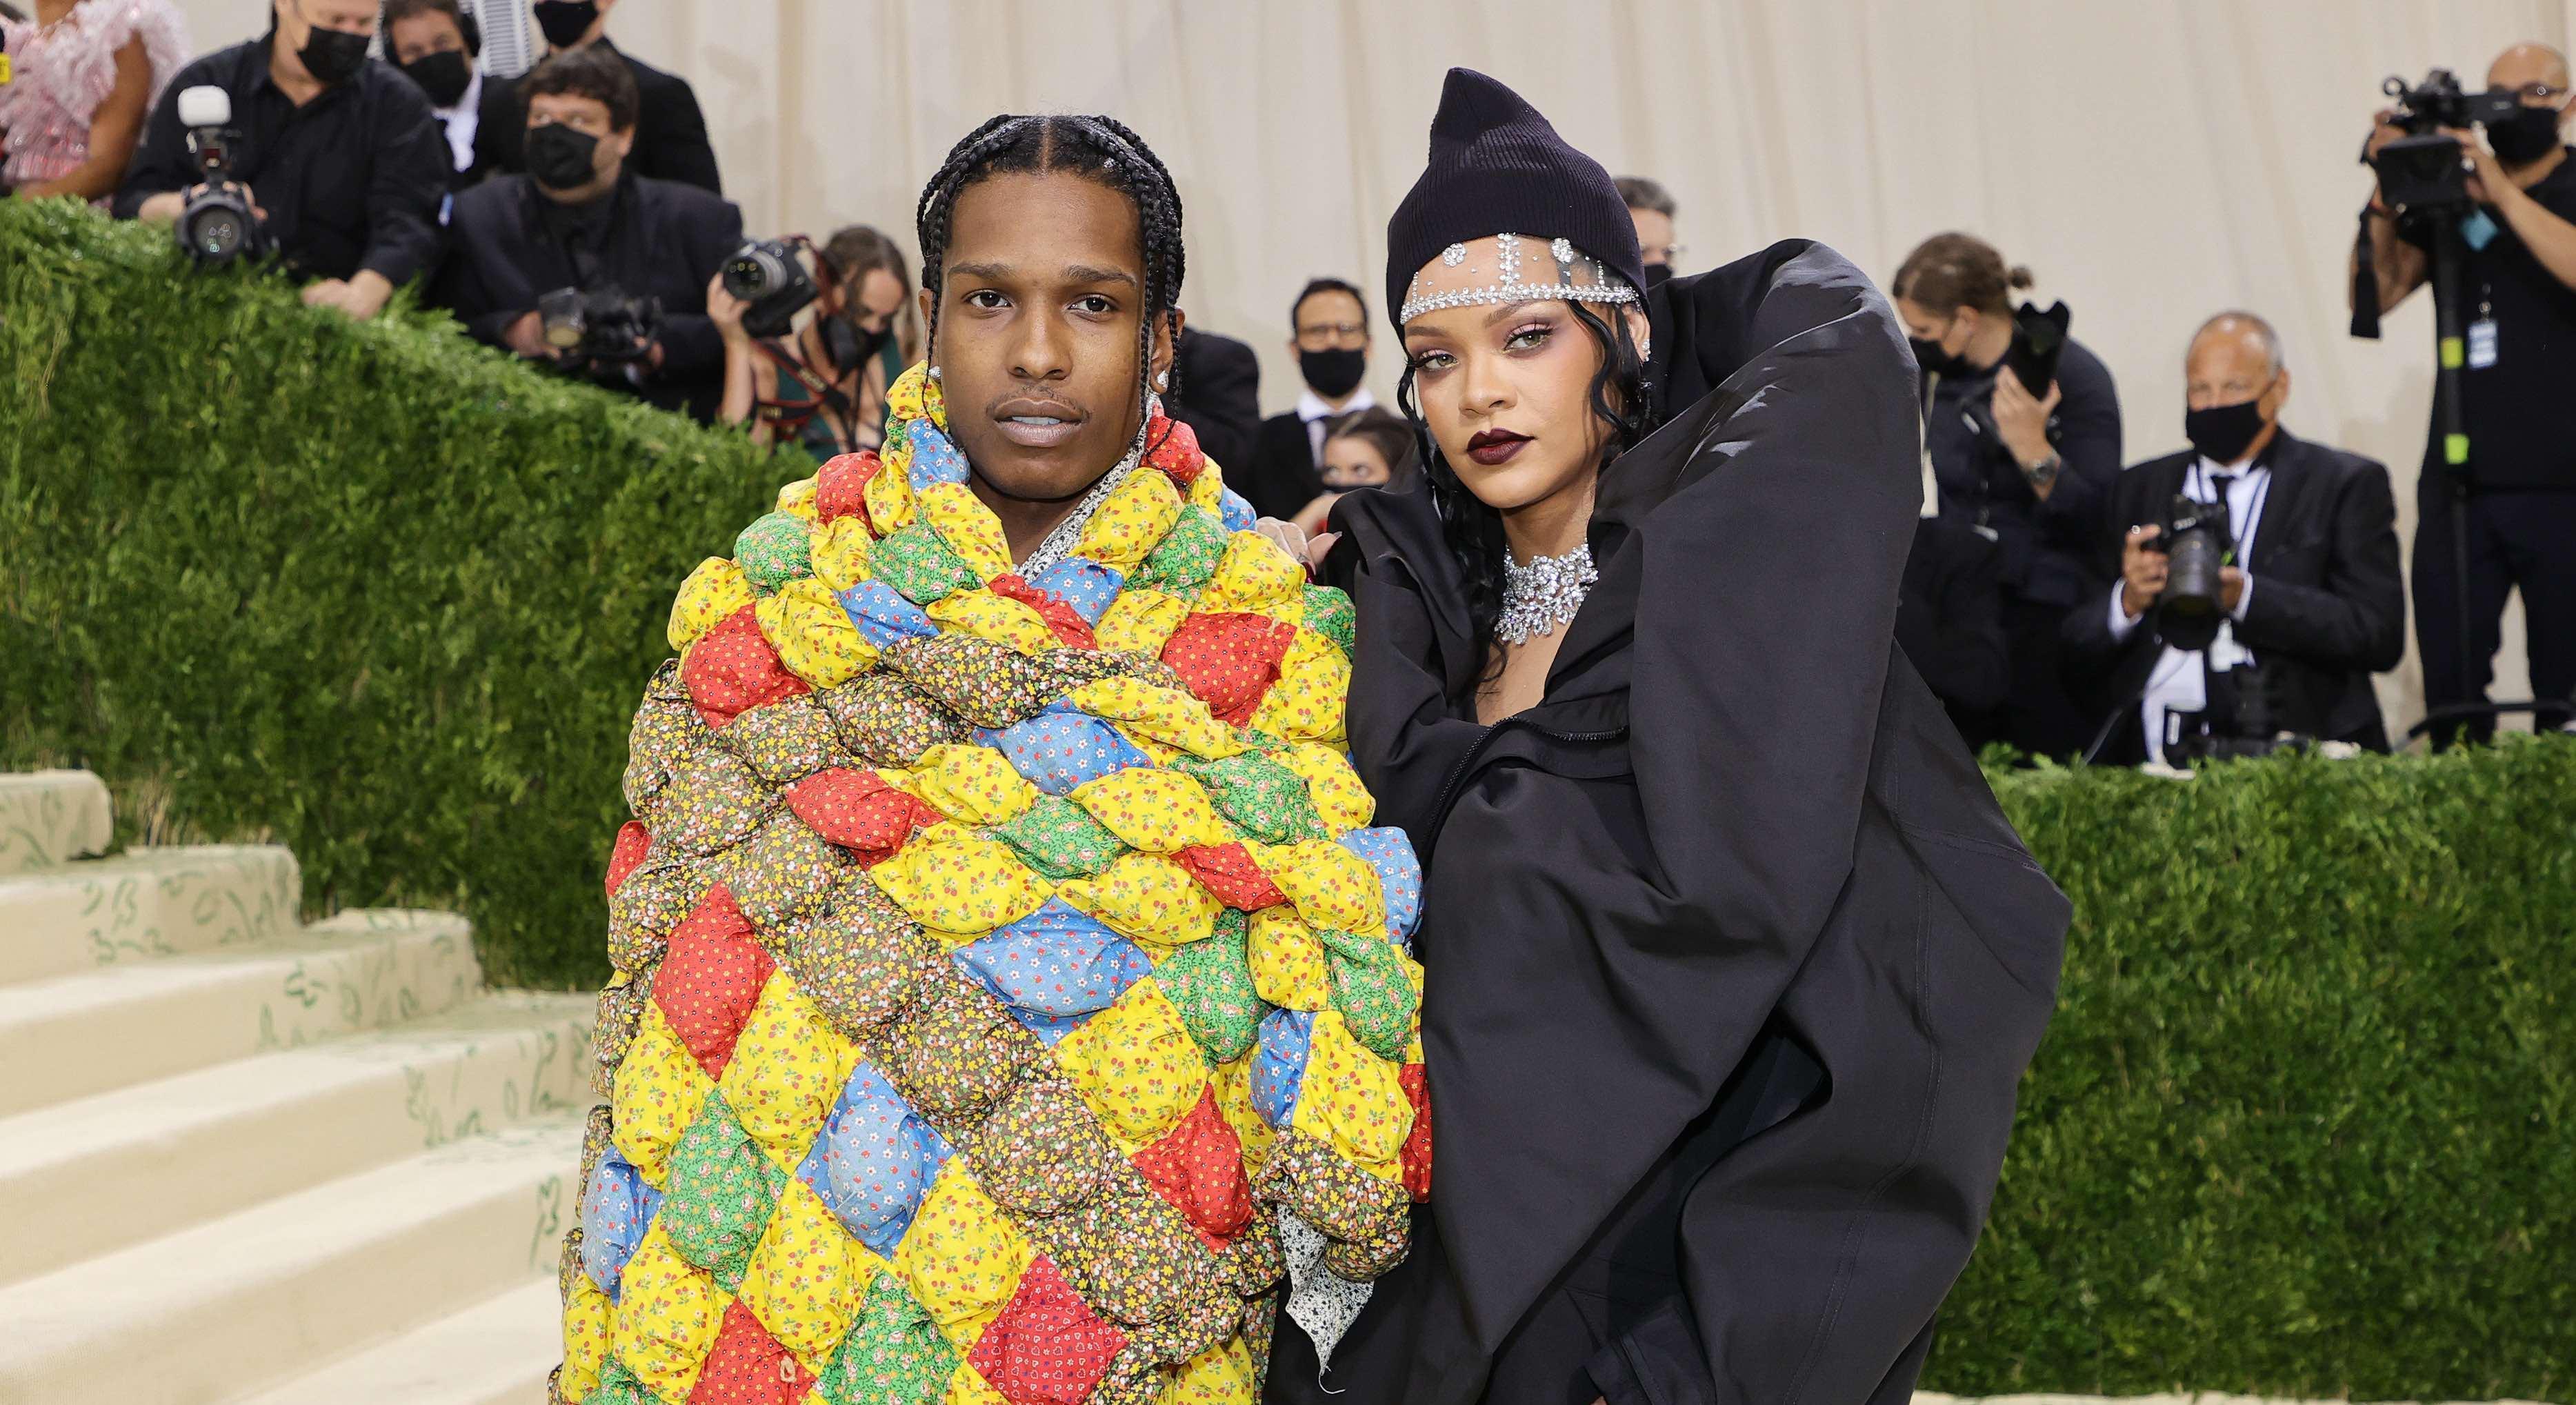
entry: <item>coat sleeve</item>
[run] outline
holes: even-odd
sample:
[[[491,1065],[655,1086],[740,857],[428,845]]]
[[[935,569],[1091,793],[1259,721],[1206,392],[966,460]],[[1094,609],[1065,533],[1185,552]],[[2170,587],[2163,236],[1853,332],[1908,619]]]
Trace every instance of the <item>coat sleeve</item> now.
[[[1205,348],[1190,363],[1180,388],[1187,410],[1186,416],[1203,450],[1220,465],[1221,471],[1247,465],[1259,424],[1258,399],[1259,365],[1251,348],[1234,339],[1209,336],[1191,339]]]
[[[2080,362],[2070,359],[2059,377],[2062,394],[2055,443],[2064,464],[2059,482],[2039,511],[2044,530],[2052,540],[2089,555],[2108,519],[2111,498],[2122,473],[2122,420],[2114,382],[2107,368],[2088,353]]]
[[[638,173],[653,178],[681,182],[721,195],[721,178],[703,112],[691,86],[684,80],[670,75],[668,87],[647,97],[653,129],[651,143],[641,149]]]
[[[2405,605],[2390,477],[2383,465],[2366,461],[2352,474],[2333,504],[2323,581],[2314,585],[2294,583],[2254,572],[2244,618],[2234,629],[2238,640],[2258,654],[2277,651],[2328,668],[2377,672],[2395,668],[2403,654]],[[2258,535],[2253,555],[2259,562],[2262,545]]]
[[[713,280],[724,259],[741,245],[741,213],[733,203],[712,197],[702,196],[685,204],[679,246],[687,266],[677,272],[691,290],[687,299],[666,305],[661,332],[664,357],[661,373],[666,377],[688,378],[721,368],[725,359],[721,335],[705,312],[704,289]]]
[[[361,270],[376,272],[398,287],[436,266],[443,242],[438,215],[453,173],[452,155],[428,102],[407,84],[389,88],[382,120],[376,134],[369,181],[367,244],[360,262]]]

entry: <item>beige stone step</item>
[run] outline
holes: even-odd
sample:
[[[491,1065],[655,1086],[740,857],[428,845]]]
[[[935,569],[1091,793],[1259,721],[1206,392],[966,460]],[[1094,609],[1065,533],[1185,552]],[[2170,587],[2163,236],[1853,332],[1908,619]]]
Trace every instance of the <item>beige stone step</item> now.
[[[27,773],[0,773],[0,875],[64,863],[78,857],[103,851],[112,838],[110,796],[100,779],[84,770],[50,770]]]
[[[575,1209],[581,1118],[570,1116],[478,1137],[260,1204],[250,1209],[0,1289],[0,1402],[115,1401],[128,1405],[226,1400],[289,1381],[399,1332],[402,1324],[435,1321],[551,1273]]]
[[[255,943],[296,931],[301,888],[299,867],[289,850],[274,846],[195,846],[135,849],[115,857],[0,875],[0,986],[137,961]]]
[[[551,1370],[563,1355],[557,1282],[551,1276],[537,1279],[286,1384],[251,1395],[236,1405],[460,1405],[541,1405]]]
[[[15,1218],[0,1252],[0,1282],[43,1273],[281,1195],[489,1131],[585,1106],[594,1002],[587,997],[514,992],[485,995],[430,1019],[222,1063],[0,1120],[0,1205],[38,1207],[42,1212]]]
[[[431,1015],[452,1008],[480,988],[480,973],[465,920],[448,914],[373,910],[346,913],[290,936],[233,948],[135,963],[0,988],[0,1118],[244,1057]]]

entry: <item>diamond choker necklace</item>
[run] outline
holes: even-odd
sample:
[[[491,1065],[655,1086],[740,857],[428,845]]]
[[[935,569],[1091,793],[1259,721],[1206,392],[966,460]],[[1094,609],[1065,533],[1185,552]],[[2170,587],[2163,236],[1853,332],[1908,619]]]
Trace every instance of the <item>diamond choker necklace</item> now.
[[[1506,646],[1520,646],[1533,636],[1548,635],[1574,618],[1598,577],[1588,543],[1562,555],[1536,557],[1525,565],[1514,564],[1506,553],[1502,607],[1495,626],[1495,638]]]

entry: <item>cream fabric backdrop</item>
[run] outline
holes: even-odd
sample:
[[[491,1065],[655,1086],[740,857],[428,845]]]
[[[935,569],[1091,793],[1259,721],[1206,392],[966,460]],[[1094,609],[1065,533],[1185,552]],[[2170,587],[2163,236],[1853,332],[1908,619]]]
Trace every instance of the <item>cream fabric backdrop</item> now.
[[[2570,43],[2570,6],[2563,0],[1664,0],[1630,3],[1093,0],[1069,5],[1003,0],[620,0],[611,27],[621,46],[696,83],[729,186],[753,229],[822,232],[851,220],[875,223],[908,244],[918,188],[957,136],[995,111],[1106,111],[1134,125],[1174,170],[1186,203],[1192,267],[1184,300],[1193,322],[1250,341],[1262,356],[1265,410],[1292,405],[1299,384],[1285,344],[1287,300],[1314,273],[1381,286],[1383,221],[1418,171],[1443,70],[1462,63],[1503,77],[1615,172],[1654,174],[1679,197],[1685,268],[1708,267],[1792,234],[1827,240],[1883,280],[1919,238],[1950,227],[1977,231],[2032,268],[2119,379],[2131,460],[2181,447],[2181,353],[2198,320],[2230,305],[2257,309],[2281,328],[2296,381],[2286,419],[2300,434],[2379,457],[2394,471],[2407,539],[2430,394],[2430,309],[2419,296],[2370,344],[2346,336],[2343,270],[2366,180],[2353,163],[2383,77],[2446,64],[2477,86],[2496,51],[2520,38]],[[187,0],[202,45],[256,30],[267,7],[256,0]],[[2396,726],[2421,714],[2412,649],[2381,691]],[[2497,689],[2525,696],[2517,607]],[[1381,321],[1371,383],[1390,394],[1395,360]]]

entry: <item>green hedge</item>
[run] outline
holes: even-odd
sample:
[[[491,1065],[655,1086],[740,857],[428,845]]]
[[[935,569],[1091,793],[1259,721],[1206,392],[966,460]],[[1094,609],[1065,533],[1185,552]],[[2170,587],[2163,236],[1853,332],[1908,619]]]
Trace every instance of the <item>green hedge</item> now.
[[[418,313],[363,327],[304,310],[274,281],[185,268],[157,232],[110,227],[72,206],[0,204],[0,766],[70,759],[166,801],[181,828],[220,839],[268,832],[297,849],[317,903],[421,902],[462,907],[495,979],[579,987],[603,974],[601,874],[630,708],[658,658],[667,596],[697,557],[721,548],[791,471],[732,438],[509,364]],[[2576,1394],[2576,1061],[2576,743],[2529,742],[2432,758],[2245,763],[2180,784],[2120,773],[1998,773],[2005,805],[2077,907],[2060,1010],[2034,1069],[1988,1237],[1948,1306],[1925,1383],[1948,1392],[2222,1390],[2314,1397],[2447,1399]]]
[[[163,230],[113,224],[70,201],[0,202],[0,766],[68,760],[165,796],[182,831],[221,837],[267,833],[296,850],[317,907],[414,902],[461,909],[474,920],[486,971],[499,982],[578,986],[604,979],[604,852],[623,809],[617,790],[628,719],[656,662],[670,593],[699,558],[726,545],[793,471],[733,436],[525,367],[469,342],[444,315],[402,311],[365,325],[301,307],[290,284],[259,272],[191,268]]]

